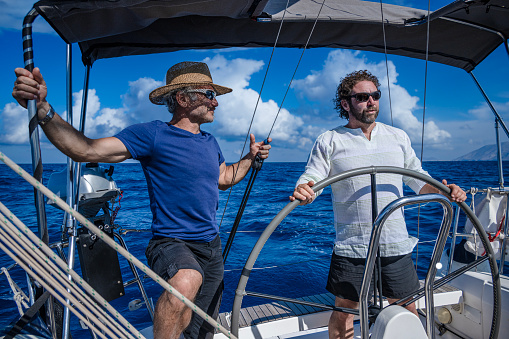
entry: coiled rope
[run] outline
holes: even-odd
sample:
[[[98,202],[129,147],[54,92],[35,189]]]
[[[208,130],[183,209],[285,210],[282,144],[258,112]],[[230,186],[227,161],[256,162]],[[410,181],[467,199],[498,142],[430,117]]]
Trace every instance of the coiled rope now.
[[[33,277],[59,301],[65,304],[65,297],[72,301],[71,310],[102,338],[142,338],[144,337],[89,285],[74,271],[69,269],[65,263],[0,202],[0,210],[4,218],[0,218],[0,238],[2,242],[0,248],[21,266],[27,273]],[[61,199],[1,152],[0,153],[0,160],[66,212],[70,214],[85,227],[92,232],[121,255],[151,278],[167,291],[176,297],[216,329],[224,334],[229,338],[236,339],[231,333],[155,273],[130,253],[118,244],[86,218],[74,210]],[[113,317],[125,327],[121,326],[105,313],[103,307],[107,309]],[[67,280],[67,275],[73,276],[73,281]],[[106,336],[99,331],[95,326],[106,332]],[[91,295],[97,302],[89,302]],[[88,315],[94,324],[87,319]],[[72,293],[67,292],[68,288]]]

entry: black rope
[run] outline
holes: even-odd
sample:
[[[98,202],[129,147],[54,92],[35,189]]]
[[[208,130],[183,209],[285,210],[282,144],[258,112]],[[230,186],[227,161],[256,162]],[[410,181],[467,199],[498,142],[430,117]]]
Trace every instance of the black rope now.
[[[252,167],[251,174],[248,182],[238,211],[228,239],[223,252],[223,262],[225,263],[230,250],[239,225],[247,203],[252,188],[255,180],[258,173],[261,169],[263,162],[263,160],[257,156],[254,161]]]

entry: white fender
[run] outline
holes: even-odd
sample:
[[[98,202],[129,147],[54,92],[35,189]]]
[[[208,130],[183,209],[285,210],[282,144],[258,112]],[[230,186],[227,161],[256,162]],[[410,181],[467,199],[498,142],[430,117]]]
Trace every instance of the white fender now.
[[[378,316],[372,330],[371,339],[406,339],[410,338],[415,339],[429,339],[421,322],[417,316],[403,307],[395,305],[393,305],[382,310]]]

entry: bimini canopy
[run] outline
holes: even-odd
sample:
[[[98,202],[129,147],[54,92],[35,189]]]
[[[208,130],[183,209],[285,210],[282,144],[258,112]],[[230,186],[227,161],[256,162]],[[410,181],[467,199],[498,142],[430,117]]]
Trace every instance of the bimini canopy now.
[[[112,1],[44,0],[36,3],[34,7],[67,43],[78,43],[81,49],[84,63],[91,64],[99,59],[191,49],[210,49],[232,47],[273,47],[283,15],[284,20],[277,47],[303,47],[308,39],[314,22],[320,11],[318,22],[307,47],[327,47],[384,52],[381,3],[356,0],[326,0],[321,11],[322,0],[290,0],[285,14],[286,0],[120,0]],[[432,13],[429,34],[426,21],[427,11],[392,5],[383,4],[383,18],[388,53],[422,59],[426,59],[426,46],[429,37],[429,60],[461,68],[469,72],[502,43],[506,44],[509,31],[509,12],[507,0],[459,0]]]

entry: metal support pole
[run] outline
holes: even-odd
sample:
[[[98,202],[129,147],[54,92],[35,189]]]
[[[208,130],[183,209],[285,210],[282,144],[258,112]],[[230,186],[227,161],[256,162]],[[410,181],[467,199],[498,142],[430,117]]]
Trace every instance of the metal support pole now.
[[[388,205],[382,210],[374,224],[370,240],[370,244],[368,252],[360,294],[359,312],[361,325],[361,338],[369,338],[368,313],[368,300],[367,296],[372,272],[375,262],[375,250],[378,250],[382,227],[392,212],[407,205],[433,201],[441,204],[444,211],[444,215],[435,247],[431,259],[428,274],[426,278],[425,286],[427,320],[428,338],[434,338],[433,293],[432,288],[436,270],[436,264],[439,260],[447,239],[447,234],[449,230],[452,218],[452,207],[447,198],[439,194],[425,194],[415,196],[399,198]]]
[[[457,230],[459,222],[460,209],[457,205],[454,211],[454,222],[452,236],[451,245],[449,253],[449,261],[447,270],[447,274],[451,273],[453,259],[454,255],[456,242],[457,234]]]
[[[29,131],[32,160],[32,169],[34,178],[41,182],[42,182],[42,175],[43,171],[39,136],[38,123],[36,100],[28,100],[28,105]],[[23,53],[25,69],[26,69],[32,72],[34,68],[34,62],[32,32],[32,24],[38,14],[33,8],[26,16],[24,19],[22,31],[23,39]],[[38,190],[34,190],[35,199],[35,203],[37,214],[39,237],[45,244],[48,244],[49,240],[43,194]]]
[[[503,169],[502,158],[502,148],[500,139],[499,128],[499,123],[498,119],[495,119],[496,142],[497,144],[497,163],[498,167],[499,183],[499,187],[502,188],[504,187]]]
[[[67,121],[72,127],[73,123],[72,100],[72,45],[67,44],[67,84],[66,88],[67,92],[67,98],[66,102],[67,108]],[[70,270],[74,269],[77,232],[76,227],[76,221],[71,214],[67,213],[66,215],[69,240],[68,257],[68,266]],[[74,201],[74,192],[75,188],[74,183],[74,161],[68,157],[67,160],[67,197],[66,201],[69,206],[75,206]],[[66,299],[66,304],[64,308],[63,327],[62,338],[67,339],[70,337],[70,318],[71,314],[68,306],[70,303],[69,299]],[[72,277],[69,274],[68,279],[72,281]]]
[[[373,289],[374,293],[373,297],[374,301],[374,306],[378,305],[380,310],[383,308],[382,291],[381,257],[380,253],[380,249],[378,248],[376,259],[375,273],[373,276]],[[375,221],[378,216],[377,195],[376,173],[370,173],[371,185],[371,194],[372,216],[372,227],[374,227]],[[377,297],[379,300],[379,304],[377,304]]]
[[[508,40],[506,39],[504,40],[504,44],[506,51],[506,52],[509,57],[509,47]]]
[[[36,100],[28,100],[27,104],[29,123],[29,135],[30,139],[33,177],[41,183],[42,179],[43,170],[38,126],[37,105]],[[24,18],[22,31],[24,67],[32,73],[35,67],[34,62],[32,32],[32,24],[38,15],[39,15],[33,7]],[[44,200],[43,194],[38,190],[34,189],[34,194],[36,211],[38,226],[38,236],[44,244],[49,244],[49,238]],[[47,308],[46,311],[47,323],[54,334],[55,332],[54,305],[53,298],[49,298],[46,304]],[[35,303],[35,286],[31,278],[27,275],[29,295],[31,304]]]
[[[80,119],[79,127],[79,131],[84,134],[86,117],[86,112],[88,100],[89,75],[90,73],[90,65],[87,65],[85,71],[85,77],[83,89],[82,103]],[[77,161],[74,165],[74,183],[75,183],[73,192],[74,202],[74,209],[78,211],[79,205],[79,195],[80,187],[81,179],[80,181],[81,175],[81,163]]]
[[[501,254],[499,266],[499,271],[501,275],[503,274],[505,261],[506,257],[505,252],[506,252],[507,240],[509,228],[509,222],[508,218],[509,208],[509,197],[507,197],[506,217],[505,218],[503,233],[504,237],[502,241],[501,242]]]
[[[145,289],[136,267],[136,266],[129,261],[130,262],[128,262],[130,266],[136,282],[138,285],[140,292],[141,293],[146,305],[150,316],[152,321],[154,320],[154,309],[153,305],[148,296]],[[118,233],[114,232],[113,233],[114,237],[118,240],[120,244],[124,249],[128,250],[127,246],[124,240]]]
[[[509,136],[509,131],[507,127],[497,111],[484,91],[480,85],[476,78],[472,72],[469,72],[469,73],[480,91],[488,105],[497,119],[505,133],[508,138]]]
[[[452,217],[452,204],[447,200],[445,199],[441,201],[435,200],[442,205],[444,214],[443,219],[432,254],[427,275],[426,274],[424,289],[425,287],[426,331],[429,339],[435,339],[435,324],[433,292],[433,286],[436,275],[437,268],[437,264],[440,260],[441,254],[443,253],[451,223]]]

